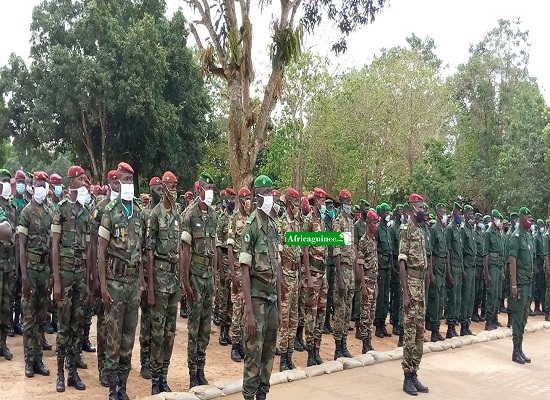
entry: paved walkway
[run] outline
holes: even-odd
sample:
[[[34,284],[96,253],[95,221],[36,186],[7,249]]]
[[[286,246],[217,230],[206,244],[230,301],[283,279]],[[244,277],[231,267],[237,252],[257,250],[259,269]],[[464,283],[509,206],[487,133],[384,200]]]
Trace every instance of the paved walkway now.
[[[522,399],[550,399],[550,331],[542,330],[525,335],[523,347],[526,354],[532,358],[532,364],[519,365],[511,361],[512,343],[511,337],[495,341],[485,342],[443,352],[425,354],[418,377],[430,390],[430,394],[419,394],[416,398],[447,399]],[[309,399],[322,400],[344,399],[355,400],[370,398],[385,400],[411,398],[402,391],[403,376],[400,361],[391,361],[380,364],[297,381],[273,386],[267,398],[271,400]],[[228,400],[242,399],[242,394],[227,396]]]

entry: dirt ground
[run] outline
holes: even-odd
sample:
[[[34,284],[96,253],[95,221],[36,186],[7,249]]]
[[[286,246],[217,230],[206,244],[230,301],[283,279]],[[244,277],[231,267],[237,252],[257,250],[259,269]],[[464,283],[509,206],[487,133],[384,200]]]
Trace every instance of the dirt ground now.
[[[55,391],[56,369],[55,342],[55,333],[46,337],[53,346],[53,350],[44,352],[44,362],[51,372],[49,377],[36,376],[29,379],[24,376],[24,366],[22,336],[8,338],[8,345],[14,356],[13,361],[0,360],[0,399],[11,399],[16,398],[50,400],[85,400],[106,399],[108,395],[108,389],[101,386],[98,380],[97,361],[95,353],[82,353],[89,369],[78,371],[87,388],[84,392],[67,387],[66,392],[60,394]],[[242,378],[243,363],[232,362],[230,358],[230,346],[222,347],[218,342],[220,329],[213,324],[210,344],[207,350],[206,377],[211,383],[218,380]],[[187,365],[187,320],[178,317],[177,333],[168,376],[168,383],[173,391],[185,391],[189,389],[189,379]],[[129,376],[128,393],[131,399],[139,399],[150,395],[151,382],[139,376],[140,365],[139,358],[139,324],[132,359],[133,368]],[[398,337],[394,335],[390,338],[373,338],[373,346],[376,350],[383,351],[395,349]],[[331,335],[324,335],[320,354],[324,360],[328,361],[333,359],[334,345]],[[362,342],[354,338],[355,332],[350,330],[348,341],[348,348],[352,354],[360,354]],[[300,368],[306,367],[307,352],[296,352],[294,358],[295,364]],[[472,323],[471,330],[476,333],[484,329],[484,323]],[[90,336],[92,343],[96,343],[95,316]],[[500,323],[505,325],[507,314],[499,314]],[[529,317],[529,321],[544,320],[543,316]],[[278,371],[279,361],[277,357],[273,371]],[[445,335],[446,327],[442,324],[442,334]],[[428,340],[430,332],[426,332]]]

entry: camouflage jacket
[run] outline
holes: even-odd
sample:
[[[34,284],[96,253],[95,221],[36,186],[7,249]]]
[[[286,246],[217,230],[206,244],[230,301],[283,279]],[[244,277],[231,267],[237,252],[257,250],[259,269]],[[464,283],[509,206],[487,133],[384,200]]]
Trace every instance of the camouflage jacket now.
[[[219,216],[217,222],[217,241],[216,245],[223,248],[227,248],[227,242],[229,227],[229,221],[231,217],[224,210]]]
[[[335,221],[333,229],[334,232],[347,232],[351,233],[352,241],[351,245],[338,246],[334,246],[333,253],[334,257],[341,255],[341,263],[345,263],[351,266],[354,264],[355,258],[355,248],[354,227],[353,216],[348,216],[345,212],[341,212],[338,216]]]
[[[407,222],[406,224],[402,224],[400,228],[400,240],[398,261],[406,261],[406,269],[422,272],[423,273],[428,267],[426,252],[426,239],[423,227],[415,225],[411,222]]]
[[[237,256],[235,260],[236,264],[238,259],[238,255],[241,250],[241,244],[243,233],[244,228],[246,224],[248,217],[246,214],[241,214],[240,211],[232,215],[229,221],[228,228],[228,234],[227,245],[231,244],[233,247],[233,251]]]
[[[85,251],[89,238],[90,229],[89,220],[89,214],[88,210],[77,202],[73,203],[65,198],[59,204],[58,209],[53,212],[52,221],[51,232],[60,234],[59,256],[61,257],[60,264],[71,264],[71,260],[75,266],[78,260],[85,260]]]
[[[365,278],[373,279],[377,279],[378,271],[377,243],[375,238],[369,236],[366,232],[360,239],[358,245],[358,249],[359,253],[361,253],[364,260],[363,271],[364,269]]]
[[[295,264],[300,262],[301,250],[301,246],[294,246],[286,245],[286,232],[299,232],[301,227],[300,222],[296,219],[291,220],[287,213],[279,219],[278,224],[278,231],[280,243],[279,246],[279,251],[281,252],[281,256],[282,260],[290,262]]]
[[[7,219],[10,223],[13,235],[11,240],[0,241],[0,263],[4,264],[3,269],[6,272],[11,271],[15,269],[15,234],[19,219],[20,210],[18,211],[12,197],[7,200],[0,196],[0,206],[3,210]]]
[[[98,237],[98,232],[100,224],[101,224],[102,218],[105,208],[110,202],[109,198],[105,197],[96,205],[91,213],[90,224],[90,234]]]
[[[354,224],[354,243],[358,243],[366,232],[366,228],[367,226],[366,222],[363,218],[359,218]],[[357,262],[360,266],[364,264],[363,252],[362,251],[358,251],[357,258]]]
[[[303,224],[303,232],[325,232],[324,221],[320,217],[315,215],[313,209],[305,218]],[[327,246],[309,246],[309,256],[323,263],[324,264],[327,253]]]
[[[28,237],[27,244],[27,252],[35,254],[39,256],[49,254],[50,250],[50,232],[52,221],[52,212],[48,207],[39,205],[32,201],[22,210],[19,221],[18,233],[26,235]],[[32,262],[27,259],[28,264]]]
[[[264,298],[271,301],[276,301],[276,287],[278,270],[280,266],[279,241],[277,223],[269,216],[264,220],[260,214],[260,210],[255,210],[248,219],[244,228],[241,251],[239,258],[239,262],[250,266],[250,273],[251,293],[252,297]]]

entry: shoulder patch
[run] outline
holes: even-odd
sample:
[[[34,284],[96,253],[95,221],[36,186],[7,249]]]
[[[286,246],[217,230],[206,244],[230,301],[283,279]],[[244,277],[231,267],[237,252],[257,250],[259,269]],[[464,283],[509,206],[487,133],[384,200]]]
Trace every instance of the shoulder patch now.
[[[118,199],[115,199],[109,203],[109,204],[104,208],[110,212],[117,204],[118,203]]]
[[[520,236],[518,232],[517,231],[514,235],[516,236],[514,237],[519,237]]]
[[[58,204],[58,206],[59,206],[67,202],[68,200],[66,197],[62,199],[61,199]]]
[[[252,223],[255,219],[255,213],[251,214],[248,218],[246,222],[248,224]]]
[[[143,210],[143,206],[140,200],[134,197],[134,205],[135,203],[138,207],[139,211],[142,211]]]
[[[250,241],[250,234],[248,233],[246,233],[243,238],[246,243],[249,243]]]

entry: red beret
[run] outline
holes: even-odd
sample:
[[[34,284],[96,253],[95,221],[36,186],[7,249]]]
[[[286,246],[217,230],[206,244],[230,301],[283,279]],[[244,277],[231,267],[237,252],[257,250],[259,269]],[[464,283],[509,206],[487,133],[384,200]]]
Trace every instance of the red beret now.
[[[374,221],[378,221],[379,217],[375,210],[374,211],[371,207],[368,211],[367,215],[367,219],[373,220]]]
[[[155,176],[156,177],[151,178],[149,182],[149,186],[152,186],[161,184],[161,180],[160,178]]]
[[[120,162],[118,165],[117,171],[120,172],[125,172],[129,173],[134,174],[134,170],[133,169],[129,164],[124,162]]]
[[[108,172],[107,178],[110,180],[116,180],[118,178],[118,174],[117,170],[112,170]]]
[[[221,190],[220,193],[220,197],[224,197],[226,194],[226,190]]]
[[[188,192],[185,192],[184,197],[187,198],[192,196],[194,194],[190,191],[186,191]]]
[[[84,181],[87,186],[90,186],[91,184],[91,183],[88,177],[85,175],[84,177]]]
[[[226,188],[225,190],[227,195],[231,195],[234,196],[236,195],[235,191],[231,188]]]
[[[148,201],[150,198],[149,194],[144,193],[140,195],[141,199],[143,200],[147,199]]]
[[[20,170],[17,170],[15,175],[15,179],[26,179],[26,175],[24,171]]]
[[[77,177],[81,175],[85,175],[85,172],[83,168],[79,166],[71,166],[69,169],[67,174],[68,178],[73,178]]]
[[[33,175],[33,179],[36,180],[41,180],[48,181],[49,177],[48,174],[43,171],[35,171]]]
[[[171,171],[167,171],[163,174],[162,181],[165,182],[173,182],[177,183],[178,182],[176,177]]]
[[[101,187],[101,191],[105,194],[108,192],[109,188],[107,185],[105,185]]]
[[[415,193],[414,193],[409,196],[409,203],[414,202],[422,202],[425,200],[421,196]]]
[[[300,195],[298,191],[294,188],[291,187],[286,190],[286,194],[290,196],[296,197],[300,197]]]
[[[200,185],[199,181],[196,181],[194,184],[195,190],[198,192],[200,189]]]
[[[302,199],[302,203],[304,208],[305,213],[308,214],[310,213],[310,206],[309,199],[307,197],[303,197]]]
[[[53,173],[50,177],[50,183],[53,184],[60,184],[62,181],[62,177],[60,175]]]
[[[347,189],[342,189],[339,194],[341,198],[351,198],[351,194],[349,190]]]
[[[323,189],[316,187],[313,191],[315,196],[322,198],[326,198],[326,193]]]
[[[272,195],[275,196],[281,196],[280,192],[276,189],[273,189],[272,191]]]
[[[243,187],[239,189],[238,194],[239,196],[243,197],[251,194],[251,192],[247,187]]]

